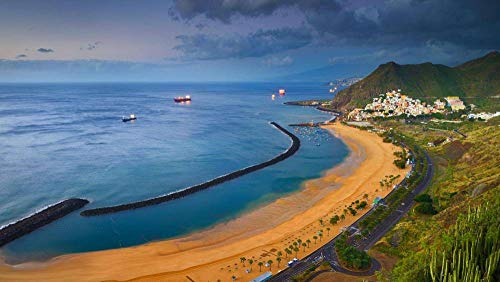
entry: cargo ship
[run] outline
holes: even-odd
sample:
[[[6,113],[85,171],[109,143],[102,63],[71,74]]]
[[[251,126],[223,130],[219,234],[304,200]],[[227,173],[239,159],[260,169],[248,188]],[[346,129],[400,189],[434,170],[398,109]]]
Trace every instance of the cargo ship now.
[[[191,97],[189,95],[185,95],[187,96],[181,97],[182,96],[176,97],[175,96],[174,100],[176,103],[187,102],[191,101]]]
[[[123,123],[124,122],[132,121],[137,119],[135,115],[134,114],[130,114],[130,116],[128,117],[123,116],[122,119]]]

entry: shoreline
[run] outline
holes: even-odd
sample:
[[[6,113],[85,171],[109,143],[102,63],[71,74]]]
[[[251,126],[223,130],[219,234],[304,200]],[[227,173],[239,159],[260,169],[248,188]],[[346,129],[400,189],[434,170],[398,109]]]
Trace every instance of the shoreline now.
[[[225,223],[218,224],[212,228],[174,239],[155,242],[133,247],[61,256],[44,263],[30,263],[14,266],[0,265],[0,280],[59,280],[69,276],[75,280],[88,281],[118,279],[123,280],[136,278],[140,280],[168,279],[170,281],[187,281],[186,275],[195,280],[228,280],[234,274],[242,281],[250,280],[259,275],[257,263],[253,264],[253,272],[249,274],[243,272],[248,268],[241,265],[239,258],[243,256],[257,260],[266,261],[270,258],[275,259],[276,250],[282,250],[296,237],[309,238],[320,228],[332,227],[328,235],[325,234],[325,241],[339,232],[340,228],[356,220],[363,212],[358,213],[356,217],[349,216],[340,224],[332,226],[328,223],[328,219],[333,213],[337,213],[347,204],[361,197],[365,193],[370,194],[370,201],[376,196],[383,196],[390,191],[375,192],[378,182],[384,175],[395,174],[404,174],[404,170],[399,170],[392,164],[393,152],[397,147],[387,143],[383,143],[377,135],[338,124],[325,127],[349,146],[350,152],[344,162],[328,170],[319,178],[306,181],[300,191],[291,194]],[[306,252],[300,251],[298,257],[302,258],[315,248],[307,248]],[[323,218],[326,223],[324,227],[318,225],[318,218]],[[284,257],[280,266],[282,270],[288,259]],[[277,266],[275,260],[272,271],[276,272]]]

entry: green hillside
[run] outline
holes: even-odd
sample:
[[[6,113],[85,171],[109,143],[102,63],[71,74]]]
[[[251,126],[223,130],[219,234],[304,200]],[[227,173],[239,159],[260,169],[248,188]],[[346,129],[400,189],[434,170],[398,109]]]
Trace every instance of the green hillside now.
[[[418,97],[424,100],[430,100],[451,95],[463,97],[467,103],[473,103],[481,106],[490,103],[484,100],[500,95],[500,52],[494,51],[485,56],[465,63],[456,67],[450,67],[443,65],[428,63],[409,65],[402,65],[392,62],[381,65],[367,77],[337,94],[332,101],[332,107],[339,109],[350,109],[363,106],[370,102],[372,98],[389,90],[400,89],[406,94],[412,97]]]
[[[455,140],[440,146],[426,148],[433,159],[435,171],[431,186],[424,192],[437,214],[426,214],[417,209],[426,203],[420,202],[381,240],[377,243],[374,249],[398,259],[394,268],[382,271],[378,277],[380,281],[500,281],[500,271],[498,263],[500,256],[499,243],[500,182],[499,150],[500,133],[497,128],[500,124],[500,120],[496,118],[487,122],[466,122],[445,125],[433,124],[424,125],[420,124],[405,125],[395,121],[383,121],[384,125],[392,127],[406,135],[424,147],[429,141],[451,136]],[[484,279],[466,279],[463,273],[478,275]],[[454,133],[453,128],[466,133],[466,138]],[[456,275],[455,280],[442,277]],[[470,245],[476,248],[472,251],[468,250]],[[430,129],[439,127],[439,131]],[[448,268],[441,272],[447,264]]]

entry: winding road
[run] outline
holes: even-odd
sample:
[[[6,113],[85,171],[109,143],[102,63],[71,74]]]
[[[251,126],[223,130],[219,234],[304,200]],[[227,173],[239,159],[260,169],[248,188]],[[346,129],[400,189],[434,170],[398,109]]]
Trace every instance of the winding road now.
[[[335,241],[341,236],[339,234],[320,248],[298,262],[294,265],[274,275],[269,281],[292,281],[293,277],[297,276],[313,266],[318,264],[323,261],[328,262],[332,268],[334,272],[338,272],[354,276],[372,276],[376,271],[380,270],[381,266],[379,262],[372,258],[372,263],[369,270],[361,272],[357,272],[351,271],[342,267],[339,262],[334,249]],[[360,250],[368,250],[394,226],[411,208],[414,203],[415,196],[421,193],[427,188],[430,183],[434,173],[433,162],[425,150],[423,151],[428,164],[426,173],[422,181],[401,203],[400,207],[393,212],[387,217],[376,227],[372,231],[368,236],[359,241],[356,247]],[[346,229],[359,229],[358,223],[369,215],[376,209],[372,208],[369,211],[353,223]],[[381,202],[383,203],[391,194],[404,184],[406,180],[403,180]]]

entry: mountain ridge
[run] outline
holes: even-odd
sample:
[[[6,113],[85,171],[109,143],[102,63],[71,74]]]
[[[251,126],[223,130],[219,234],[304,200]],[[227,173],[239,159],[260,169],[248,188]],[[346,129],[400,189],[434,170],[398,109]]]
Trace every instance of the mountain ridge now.
[[[362,107],[371,101],[373,97],[392,89],[401,89],[407,95],[424,100],[429,100],[449,96],[459,96],[465,99],[470,98],[478,99],[500,95],[500,55],[498,51],[492,51],[482,57],[474,59],[454,67],[427,62],[419,64],[410,64],[402,65],[392,61],[380,65],[371,73],[362,80],[339,92],[332,100],[332,106],[337,109],[346,110],[358,107]]]

